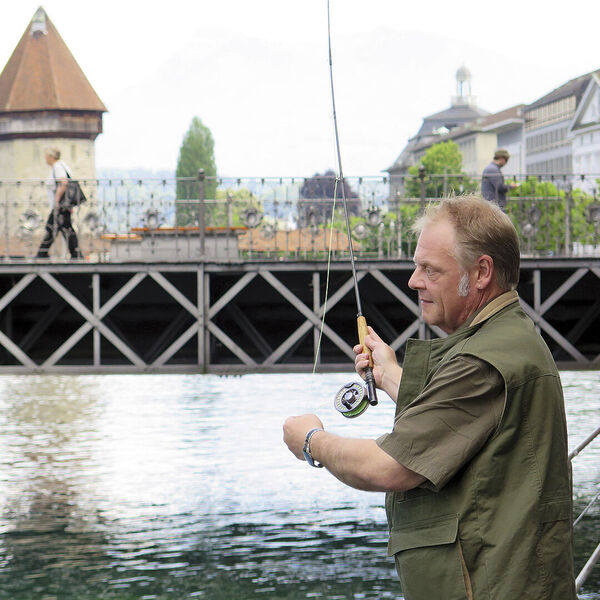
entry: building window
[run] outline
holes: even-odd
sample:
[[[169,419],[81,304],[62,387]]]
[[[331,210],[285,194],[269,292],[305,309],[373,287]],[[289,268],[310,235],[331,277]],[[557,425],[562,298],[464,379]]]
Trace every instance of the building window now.
[[[553,102],[532,110],[526,113],[526,130],[536,129],[543,126],[569,118],[574,113],[576,106],[576,99],[574,95],[569,97]]]

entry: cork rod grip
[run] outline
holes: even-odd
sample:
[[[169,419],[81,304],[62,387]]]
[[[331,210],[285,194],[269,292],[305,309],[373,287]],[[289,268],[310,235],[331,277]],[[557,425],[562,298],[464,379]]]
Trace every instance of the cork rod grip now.
[[[363,351],[367,353],[369,357],[369,367],[373,368],[374,364],[373,362],[371,350],[364,344],[365,338],[368,334],[367,322],[364,316],[359,316],[357,319],[357,326],[358,330],[359,342],[363,347]]]

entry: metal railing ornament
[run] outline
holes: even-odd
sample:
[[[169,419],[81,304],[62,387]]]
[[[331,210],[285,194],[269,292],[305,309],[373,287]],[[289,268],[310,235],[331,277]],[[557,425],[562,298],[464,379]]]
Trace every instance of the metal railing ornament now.
[[[31,209],[27,209],[22,215],[20,219],[21,224],[21,228],[29,232],[33,232],[37,230],[42,224],[42,220],[39,214],[35,211]]]
[[[147,179],[99,179],[80,182],[89,202],[73,210],[72,219],[76,233],[83,235],[79,246],[91,262],[119,262],[130,253],[126,244],[137,244],[138,238],[161,228],[161,238],[145,256],[143,246],[135,251],[137,261],[171,260],[175,262],[196,261],[200,256],[207,260],[291,260],[301,256],[315,260],[327,260],[321,243],[303,245],[306,238],[325,239],[333,227],[333,240],[345,235],[344,219],[339,203],[334,207],[333,197],[314,197],[314,190],[327,188],[308,184],[315,178],[286,177],[206,178],[200,187],[197,178]],[[600,205],[593,190],[585,191],[565,185],[562,175],[514,178],[520,183],[518,193],[509,198],[506,209],[518,232],[524,253],[530,258],[600,257]],[[359,259],[386,260],[411,257],[416,240],[411,227],[423,208],[446,190],[456,191],[451,184],[460,178],[451,174],[440,176],[426,174],[425,178],[402,176],[344,177],[353,239],[358,243],[354,249]],[[0,259],[18,262],[32,259],[44,233],[43,224],[49,212],[45,180],[0,181]],[[69,260],[61,239],[51,249],[51,261]],[[251,245],[240,237],[243,228],[256,229],[262,225],[261,235],[253,236]],[[338,244],[335,258],[348,257]]]
[[[600,542],[594,550],[576,578],[576,591],[579,592],[596,564],[600,559]],[[600,436],[600,427],[598,427],[574,449],[570,452],[568,457],[571,461],[576,457],[596,439]],[[576,519],[573,524],[574,528],[578,524],[600,497],[600,487],[595,495]]]

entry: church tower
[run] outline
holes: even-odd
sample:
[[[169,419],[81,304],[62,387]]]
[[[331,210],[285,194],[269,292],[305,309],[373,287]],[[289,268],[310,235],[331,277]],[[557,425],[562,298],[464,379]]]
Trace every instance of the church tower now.
[[[95,179],[95,139],[102,131],[102,117],[106,109],[42,7],[39,7],[0,75],[0,181],[47,178],[48,169],[44,159],[44,150],[48,147],[57,147],[77,179]]]
[[[456,96],[452,96],[452,106],[465,106],[470,107],[476,105],[476,99],[472,96],[471,89],[471,73],[465,65],[462,65],[456,72]]]

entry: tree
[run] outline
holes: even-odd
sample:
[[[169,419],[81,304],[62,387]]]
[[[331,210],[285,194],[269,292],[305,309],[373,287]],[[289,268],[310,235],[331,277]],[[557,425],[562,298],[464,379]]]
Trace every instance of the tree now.
[[[184,137],[180,148],[176,172],[177,181],[177,208],[176,212],[178,225],[188,225],[197,222],[199,187],[197,179],[199,169],[203,169],[205,173],[204,192],[204,197],[208,199],[214,199],[217,185],[216,180],[216,165],[214,155],[214,141],[210,131],[196,115],[192,120],[189,128]],[[182,180],[178,178],[191,178]]]
[[[579,189],[560,189],[553,181],[543,181],[534,176],[529,176],[526,180],[521,182],[518,187],[510,191],[507,207],[507,211],[522,239],[521,243],[527,252],[550,253],[559,253],[567,246],[575,241],[581,244],[598,244],[598,223],[588,211],[597,204],[595,197]]]
[[[312,177],[305,180],[300,190],[300,197],[306,199],[330,199],[342,197],[342,189],[338,182],[336,189],[336,174],[331,170],[327,170],[321,175],[317,173]],[[346,180],[344,180],[344,190],[346,199],[354,198],[358,198],[358,194],[352,189]]]
[[[360,196],[350,187],[348,181],[344,179],[343,193],[340,182],[336,180],[336,174],[331,170],[326,170],[322,176],[318,173],[304,181],[300,191],[300,198],[298,202],[298,212],[303,226],[312,222],[315,216],[319,222],[328,221],[331,217],[334,197],[338,206],[343,206],[344,193],[347,201],[347,207],[349,215],[359,215],[361,208]]]
[[[420,163],[424,168],[424,195],[428,198],[439,198],[445,194],[460,193],[476,190],[477,184],[463,173],[463,162],[462,155],[457,144],[451,140],[432,145],[426,152]],[[414,165],[409,168],[409,174],[413,176],[407,180],[406,190],[409,197],[419,198],[421,194],[421,181],[419,177],[419,165]]]

